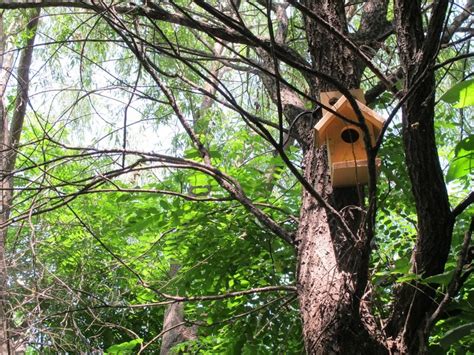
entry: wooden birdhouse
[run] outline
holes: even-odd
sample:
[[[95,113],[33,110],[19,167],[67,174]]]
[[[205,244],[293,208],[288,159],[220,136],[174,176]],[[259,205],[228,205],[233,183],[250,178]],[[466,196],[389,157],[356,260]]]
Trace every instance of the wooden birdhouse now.
[[[363,132],[357,125],[359,121],[348,99],[338,91],[321,93],[320,99],[321,103],[331,108],[347,120],[344,120],[337,115],[323,109],[323,118],[315,125],[315,136],[317,148],[325,143],[327,146],[332,186],[335,187],[344,187],[365,184],[368,182],[368,168],[367,153],[365,147]],[[371,145],[374,145],[381,131],[384,121],[378,114],[366,106],[364,96],[360,89],[350,91],[355,99],[358,106],[364,117],[370,136]],[[376,162],[376,167],[379,168],[381,163],[377,157]]]

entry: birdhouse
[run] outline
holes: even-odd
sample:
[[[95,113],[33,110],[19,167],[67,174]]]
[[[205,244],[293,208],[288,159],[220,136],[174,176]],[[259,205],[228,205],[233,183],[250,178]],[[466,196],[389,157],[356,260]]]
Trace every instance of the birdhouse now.
[[[320,102],[325,105],[332,108],[338,115],[323,109],[323,118],[315,125],[315,132],[316,146],[327,145],[332,187],[344,187],[365,184],[368,182],[368,165],[367,154],[364,141],[364,134],[361,128],[356,125],[360,122],[348,99],[338,91],[321,93]],[[374,146],[384,124],[384,120],[375,112],[366,106],[364,96],[360,89],[350,91],[364,117],[370,136],[370,142]],[[375,163],[378,170],[380,167],[381,161],[377,158]],[[345,120],[338,116],[343,116]]]

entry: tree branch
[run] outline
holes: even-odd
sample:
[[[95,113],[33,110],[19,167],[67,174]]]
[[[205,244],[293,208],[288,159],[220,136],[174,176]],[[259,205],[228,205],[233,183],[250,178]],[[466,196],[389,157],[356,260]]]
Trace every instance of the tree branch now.
[[[375,43],[378,47],[378,42],[386,36],[392,29],[393,31],[392,25],[387,19],[388,0],[369,0],[364,3],[362,16],[361,14],[360,27],[354,36],[355,42],[371,43]]]
[[[360,58],[363,62],[379,79],[383,83],[387,89],[393,91],[394,89],[393,85],[379,69],[374,65],[369,57],[364,53],[360,49],[353,41],[344,34],[335,28],[328,22],[316,14],[306,7],[295,0],[288,0],[289,3],[299,10],[305,15],[312,19],[319,24],[326,30],[330,33],[334,34],[344,45]]]
[[[453,218],[455,219],[466,209],[472,204],[474,203],[474,192],[470,192],[470,194],[459,204],[451,211]]]
[[[26,109],[29,98],[28,94],[30,81],[29,75],[32,59],[36,30],[39,20],[40,9],[38,9],[32,16],[27,25],[26,30],[30,35],[25,48],[22,52],[19,63],[17,80],[18,82],[16,101],[10,128],[9,147],[11,149],[11,153],[7,155],[5,166],[6,171],[12,171],[14,168],[16,157],[16,148],[19,144],[26,112]]]
[[[202,143],[192,128],[188,124],[185,118],[177,104],[171,92],[159,78],[147,56],[138,50],[137,44],[133,41],[128,39],[122,30],[124,30],[123,23],[120,29],[111,19],[107,19],[112,28],[122,37],[136,57],[142,63],[144,67],[165,94],[180,122],[193,142],[196,146],[205,162],[205,166],[213,171],[212,175],[218,183],[243,205],[252,214],[275,234],[291,245],[293,244],[293,239],[290,233],[284,229],[268,215],[254,205],[252,201],[247,197],[240,185],[236,180],[219,170],[212,167],[211,158],[207,149]]]
[[[467,19],[471,18],[473,7],[473,0],[468,0],[466,6],[462,8],[462,12],[457,16],[454,19],[450,25],[445,29],[443,34],[441,38],[441,45],[446,45],[450,41],[453,36]],[[371,88],[371,89],[367,91],[366,96],[367,103],[373,102],[377,99],[379,95],[386,91],[386,85],[381,81],[380,81]],[[403,69],[400,67],[392,74],[388,76],[388,80],[395,85],[397,81],[401,79],[403,74]],[[435,70],[452,61],[448,59],[447,61],[441,64],[435,65]]]

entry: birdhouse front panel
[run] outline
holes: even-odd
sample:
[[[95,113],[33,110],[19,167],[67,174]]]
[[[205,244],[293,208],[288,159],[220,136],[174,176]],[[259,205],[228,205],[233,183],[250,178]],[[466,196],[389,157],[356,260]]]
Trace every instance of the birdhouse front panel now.
[[[367,159],[367,156],[363,139],[363,133],[360,128],[352,125],[347,125],[343,123],[335,125],[329,129],[326,141],[327,146],[331,153],[331,159],[335,161],[349,161],[363,159]]]
[[[328,111],[315,127],[315,138],[318,146],[323,144],[327,145],[332,185],[335,187],[351,186],[368,183],[368,171],[367,154],[364,139],[364,133],[360,127],[358,118],[352,106],[346,97],[342,96],[334,104],[331,108],[339,114],[337,115]],[[356,102],[364,117],[365,121],[370,137],[371,145],[374,145],[380,131],[383,125],[384,120],[376,113],[356,99]],[[332,91],[326,98],[335,95]],[[375,165],[380,166],[380,160],[378,159]]]
[[[356,126],[348,124],[338,119],[328,130],[326,143],[329,151],[332,185],[336,187],[353,186],[368,183],[367,155],[363,138],[364,136],[362,130]]]

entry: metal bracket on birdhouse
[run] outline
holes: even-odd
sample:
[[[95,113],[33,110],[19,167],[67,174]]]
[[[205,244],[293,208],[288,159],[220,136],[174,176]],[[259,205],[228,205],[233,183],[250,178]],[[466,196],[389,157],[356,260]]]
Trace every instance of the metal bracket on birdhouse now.
[[[321,93],[320,98],[320,102],[348,120],[348,121],[342,119],[335,114],[323,109],[322,113],[324,117],[315,125],[315,139],[317,148],[325,143],[327,146],[332,186],[335,187],[343,187],[360,185],[368,183],[368,167],[367,154],[364,142],[364,134],[361,128],[347,121],[359,122],[356,114],[347,97],[343,96],[340,92],[335,91]],[[385,120],[374,111],[365,105],[365,100],[363,92],[359,89],[355,89],[350,91],[364,117],[370,137],[370,142],[374,145],[381,131]],[[380,169],[381,161],[377,157],[376,162],[377,169]]]

